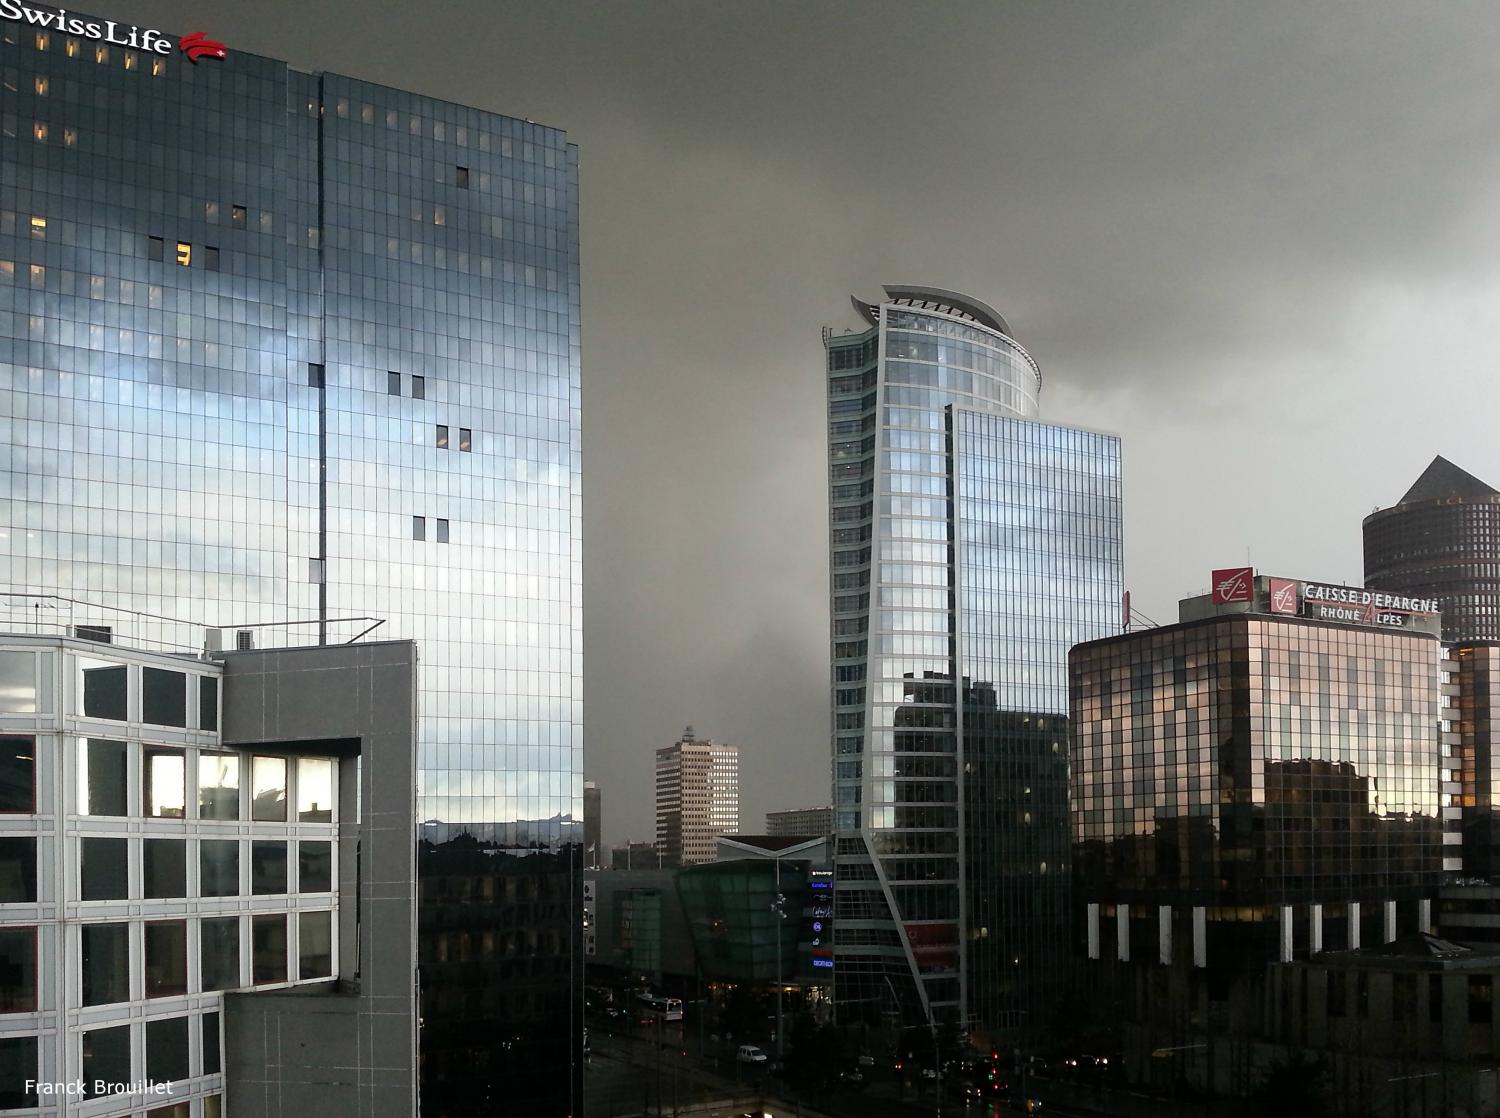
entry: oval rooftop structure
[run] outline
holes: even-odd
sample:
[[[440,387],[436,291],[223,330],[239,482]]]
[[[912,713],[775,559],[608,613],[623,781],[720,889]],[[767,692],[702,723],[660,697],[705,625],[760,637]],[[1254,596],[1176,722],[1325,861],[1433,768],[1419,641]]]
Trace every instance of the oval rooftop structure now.
[[[932,287],[905,285],[883,285],[888,302],[954,316],[972,321],[1009,337],[1013,337],[1008,325],[999,312],[985,303],[960,293]],[[876,306],[852,296],[851,300],[858,311],[872,326],[877,324]]]

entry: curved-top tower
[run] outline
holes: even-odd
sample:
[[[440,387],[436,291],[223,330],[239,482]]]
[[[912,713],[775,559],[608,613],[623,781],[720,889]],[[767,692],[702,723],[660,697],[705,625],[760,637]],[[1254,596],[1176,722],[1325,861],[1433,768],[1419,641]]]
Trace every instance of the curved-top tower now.
[[[1500,639],[1500,492],[1438,455],[1396,505],[1374,512],[1363,520],[1365,579],[1368,588],[1411,596],[1437,598],[1442,614],[1445,643]]]
[[[834,944],[835,1011],[845,1020],[957,1021],[995,1035],[1041,1020],[1063,968],[1067,928],[1066,654],[1072,644],[1115,632],[1121,588],[1119,443],[1115,437],[1038,423],[1039,369],[998,311],[971,297],[933,287],[887,286],[881,302],[853,301],[869,329],[825,337],[830,447],[832,735],[837,874]]]

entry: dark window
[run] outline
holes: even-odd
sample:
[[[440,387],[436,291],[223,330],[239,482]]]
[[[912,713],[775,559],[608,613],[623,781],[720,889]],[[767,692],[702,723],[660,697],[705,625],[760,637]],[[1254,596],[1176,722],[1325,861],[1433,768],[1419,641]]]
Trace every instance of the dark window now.
[[[185,920],[166,920],[162,921],[147,921],[144,926],[145,964],[145,996],[150,997],[183,995],[187,990],[187,954],[186,949],[187,925]]]
[[[201,1074],[210,1075],[219,1073],[222,1067],[221,1054],[220,1016],[218,1012],[208,1012],[201,1018],[203,1062]]]
[[[1429,1021],[1433,1023],[1440,1023],[1443,1019],[1443,981],[1441,976],[1432,974],[1429,978],[1428,987],[1428,997]]]
[[[220,253],[218,248],[213,246],[205,246],[204,251],[204,265],[207,270],[216,271],[220,271]]]
[[[75,639],[93,641],[101,643],[112,643],[112,626],[92,625],[78,625],[74,627]]]
[[[237,840],[218,840],[204,839],[200,845],[200,895],[205,897],[236,896],[240,893],[239,870],[239,844]]]
[[[31,813],[35,811],[35,744],[33,738],[16,736],[0,736],[0,812]]]
[[[460,428],[459,439],[459,450],[463,452],[472,452],[472,433],[471,429],[465,428]]]
[[[206,918],[201,921],[200,945],[202,988],[206,991],[240,987],[239,924],[238,916],[217,918]]]
[[[331,843],[304,841],[299,844],[299,874],[298,891],[305,893],[331,892],[333,887],[332,878],[332,870]]]
[[[87,1006],[127,1001],[129,997],[130,966],[129,927],[124,923],[85,925],[81,928],[81,971],[83,1004]]]
[[[252,894],[283,894],[288,892],[288,855],[286,842],[256,842],[251,843],[251,874]]]
[[[186,673],[148,667],[142,668],[142,716],[144,722],[155,725],[186,727]]]
[[[131,1059],[130,1025],[122,1025],[114,1027],[83,1032],[82,1041],[82,1066],[83,1094],[87,1097],[112,1094],[125,1089],[132,1082]]]
[[[165,240],[161,237],[152,236],[148,236],[148,259],[154,261],[164,261]]]
[[[418,541],[425,541],[426,537],[426,518],[419,516],[412,516],[412,539]]]
[[[1484,976],[1471,976],[1468,980],[1468,1018],[1471,1023],[1489,1024],[1492,1020],[1492,976]]]
[[[439,448],[448,448],[449,444],[449,428],[445,425],[437,425],[435,445]]]
[[[415,399],[425,399],[425,377],[414,375],[412,378],[412,397]]]
[[[125,721],[127,717],[127,668],[123,665],[115,665],[86,659],[81,661],[83,678],[83,713],[85,717]]]
[[[36,986],[36,927],[0,927],[0,1013],[33,1012],[37,1009]]]
[[[468,189],[470,185],[470,173],[468,168],[463,166],[455,166],[455,171],[454,182],[457,187],[463,189]]]
[[[146,1024],[146,1077],[158,1083],[168,1083],[186,1079],[190,1076],[189,1063],[189,1016],[181,1016],[163,1019],[148,1020]]]
[[[129,839],[121,838],[85,837],[80,839],[80,898],[86,901],[128,899],[128,861]]]
[[[127,814],[127,747],[125,742],[91,738],[86,740],[82,750],[85,772],[83,793],[85,802],[79,805],[81,814],[123,816]]]
[[[437,542],[442,543],[449,543],[449,521],[446,519],[437,519]]]
[[[142,749],[143,767],[142,791],[143,797],[143,812],[146,817],[180,819],[185,817],[185,782],[186,754],[180,749],[146,745]]]
[[[401,374],[397,372],[388,372],[388,395],[401,396]]]
[[[1328,1016],[1333,1017],[1343,1017],[1347,1015],[1347,974],[1339,972],[1328,972]]]
[[[218,682],[216,677],[208,676],[201,676],[199,681],[200,695],[199,728],[206,730],[218,730]]]
[[[332,955],[332,913],[327,911],[299,912],[299,978],[303,979],[331,977],[333,972]]]
[[[185,839],[165,838],[145,838],[143,842],[143,895],[147,898],[180,898],[186,896],[186,843]]]
[[[34,903],[37,899],[37,841],[36,837],[19,836],[0,838],[0,903]]]
[[[309,364],[307,382],[309,386],[322,389],[325,385],[325,367],[320,364]]]
[[[252,964],[254,984],[278,983],[287,981],[287,927],[285,914],[252,916]]]
[[[245,228],[247,224],[247,211],[246,207],[234,204],[231,208],[231,222],[233,226],[240,228]]]
[[[39,1097],[35,1091],[35,1081],[39,1078],[38,1041],[37,1036],[0,1037],[0,1109],[33,1108],[39,1106]],[[30,1091],[26,1090],[26,1082],[31,1080],[34,1088]]]

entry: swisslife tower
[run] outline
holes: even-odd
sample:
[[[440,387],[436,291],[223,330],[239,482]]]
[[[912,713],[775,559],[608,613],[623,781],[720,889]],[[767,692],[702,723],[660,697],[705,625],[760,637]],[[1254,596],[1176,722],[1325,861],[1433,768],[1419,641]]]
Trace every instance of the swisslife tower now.
[[[581,1111],[580,861],[582,778],[581,416],[577,150],[559,130],[330,73],[306,73],[218,42],[16,0],[0,0],[0,627],[23,632],[46,621],[95,638],[192,655],[215,627],[254,647],[411,638],[419,649],[417,925],[421,976],[421,1113],[566,1115]]]
[[[947,1021],[998,1044],[1040,1040],[1053,1025],[1069,970],[1068,651],[1074,644],[1119,632],[1122,589],[1120,445],[1116,437],[1039,421],[1040,370],[997,311],[972,297],[929,287],[887,286],[879,302],[853,301],[866,329],[825,337],[829,429],[832,761],[836,872],[832,965],[836,1018],[910,1028]]]

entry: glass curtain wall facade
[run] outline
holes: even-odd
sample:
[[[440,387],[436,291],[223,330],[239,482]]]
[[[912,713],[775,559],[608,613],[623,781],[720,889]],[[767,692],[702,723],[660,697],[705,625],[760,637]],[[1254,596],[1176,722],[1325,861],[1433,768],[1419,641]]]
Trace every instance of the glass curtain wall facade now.
[[[1373,512],[1363,520],[1365,583],[1369,588],[1412,596],[1437,598],[1443,618],[1443,640],[1451,642],[1470,642],[1500,639],[1500,491],[1441,457],[1436,458],[1395,506]]]
[[[0,185],[0,424],[8,461],[0,557],[11,625],[108,625],[119,639],[152,647],[201,648],[203,625],[249,629],[262,644],[351,640],[379,616],[379,636],[417,639],[422,654],[420,760],[423,1113],[485,1114],[497,1098],[535,1115],[576,1113],[581,1086],[578,913],[582,765],[579,301],[576,150],[558,130],[238,52],[197,63],[0,21]]]
[[[972,986],[984,948],[971,948],[978,927],[1008,959],[1021,953],[1015,935],[1034,903],[1032,885],[1050,895],[1051,883],[1041,881],[1044,851],[1066,850],[1065,809],[1034,813],[1035,826],[1060,829],[1038,846],[1000,818],[993,804],[1030,786],[1039,803],[1050,794],[1044,778],[1027,785],[1031,730],[1013,734],[1003,716],[1066,715],[1065,687],[1058,689],[1069,643],[1103,635],[1113,610],[1095,611],[1094,600],[1118,600],[1120,581],[1118,440],[1036,423],[1040,371],[998,314],[980,302],[932,288],[888,288],[883,304],[854,303],[871,327],[860,334],[825,335],[829,392],[833,786],[836,859],[835,1011],[843,1021],[870,1020],[902,1027],[941,1019],[995,1029],[1016,1022],[1015,992],[979,994]],[[976,849],[1005,852],[1005,866],[972,867],[965,855],[971,794],[974,823],[1006,825],[1000,834],[985,834]],[[973,784],[967,776],[966,709],[973,715],[975,757],[988,757]],[[1098,522],[1071,521],[1084,506]]]
[[[1123,588],[1120,446],[1112,436],[953,408],[951,414],[954,453],[955,621],[962,706],[959,712],[967,1016],[991,1033],[1037,1040],[1054,1030],[1069,982],[1071,905],[1068,775],[1068,652],[1074,644],[1118,631]]]
[[[1485,642],[1455,646],[1447,652],[1453,665],[1450,678],[1457,683],[1456,716],[1453,724],[1458,738],[1457,757],[1463,836],[1462,853],[1464,878],[1494,883],[1500,879],[1500,750],[1496,749],[1497,724],[1500,720],[1500,642]]]
[[[1083,645],[1071,653],[1075,841],[1078,877],[1085,901],[1128,916],[1126,959],[1156,955],[1160,906],[1203,909],[1208,965],[1256,967],[1278,957],[1278,936],[1286,935],[1300,957],[1317,948],[1385,941],[1383,904],[1397,901],[1404,926],[1416,927],[1419,901],[1430,897],[1443,877],[1445,837],[1438,643],[1432,636],[1241,614],[1176,625]],[[1288,907],[1295,926],[1282,929],[1283,906]]]

